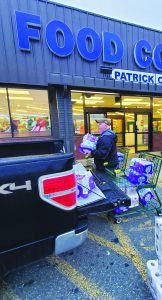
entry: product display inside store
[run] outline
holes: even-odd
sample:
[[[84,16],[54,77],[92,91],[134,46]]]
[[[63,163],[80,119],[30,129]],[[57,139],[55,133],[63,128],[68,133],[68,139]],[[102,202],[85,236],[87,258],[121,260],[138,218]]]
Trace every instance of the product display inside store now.
[[[2,88],[0,90],[0,138],[21,137],[46,136],[51,135],[51,127],[49,111],[48,99],[48,95],[47,91],[43,90],[10,89]]]

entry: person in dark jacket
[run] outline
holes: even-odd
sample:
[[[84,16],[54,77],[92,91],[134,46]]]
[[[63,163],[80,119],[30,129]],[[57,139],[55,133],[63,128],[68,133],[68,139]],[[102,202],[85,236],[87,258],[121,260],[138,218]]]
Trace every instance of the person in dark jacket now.
[[[111,168],[109,169],[114,169],[118,168],[117,147],[116,149],[117,138],[116,134],[111,130],[111,124],[109,120],[105,118],[102,118],[95,121],[99,124],[98,125],[100,135],[97,142],[96,149],[97,150],[88,151],[87,155],[90,156],[94,157],[94,162],[98,170],[104,170],[104,163],[108,163],[106,167]]]

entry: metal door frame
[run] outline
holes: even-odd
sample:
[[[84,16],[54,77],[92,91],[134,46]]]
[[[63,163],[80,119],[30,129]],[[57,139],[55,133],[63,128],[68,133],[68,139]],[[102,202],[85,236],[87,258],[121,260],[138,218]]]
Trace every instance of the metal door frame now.
[[[133,108],[127,109],[123,108],[119,109],[111,108],[89,108],[87,107],[84,112],[85,116],[85,131],[88,132],[90,128],[89,127],[88,122],[90,125],[90,119],[89,115],[92,114],[104,114],[105,116],[106,117],[108,113],[116,112],[123,112],[123,143],[125,147],[125,113],[134,113],[135,119],[135,125],[136,123],[138,114],[140,115],[145,114],[143,115],[148,115],[148,150],[146,151],[151,151],[152,149],[152,126],[152,110],[150,109],[141,109]],[[137,151],[137,136],[138,134],[135,129],[135,145],[134,145],[136,154],[137,153],[141,151]],[[143,150],[142,152],[144,152]],[[121,117],[122,119],[122,116]]]

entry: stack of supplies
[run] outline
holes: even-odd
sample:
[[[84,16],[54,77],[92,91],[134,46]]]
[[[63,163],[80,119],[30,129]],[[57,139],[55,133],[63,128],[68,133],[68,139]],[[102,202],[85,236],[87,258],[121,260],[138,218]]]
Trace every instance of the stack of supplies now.
[[[120,213],[125,212],[134,207],[137,207],[139,204],[139,196],[136,190],[136,186],[135,188],[130,182],[130,184],[124,179],[120,179],[119,183],[118,184],[119,188],[127,195],[128,195],[131,200],[131,205],[129,207],[125,207],[125,206],[119,208],[115,208],[115,214],[119,214]]]
[[[160,217],[155,217],[155,248],[158,258],[157,260],[151,260],[147,261],[147,278],[148,284],[152,294],[154,300],[161,300],[162,298],[162,218]]]
[[[154,195],[153,191],[149,188],[146,188],[140,189],[140,185],[148,184],[149,182],[149,176],[153,173],[154,169],[154,165],[153,162],[147,160],[142,158],[133,158],[130,163],[130,167],[128,172],[127,175],[127,179],[132,183],[138,186],[139,186],[138,192],[139,192],[140,197],[140,201],[144,206],[148,205],[146,204],[153,199],[154,199]]]
[[[147,184],[148,182],[148,176],[153,173],[153,163],[145,159],[141,158],[133,158],[132,160],[131,158],[130,167],[127,176],[128,180],[134,184],[140,185],[143,184]]]
[[[86,205],[90,203],[104,199],[105,197],[101,190],[99,189],[95,183],[94,178],[94,177],[90,171],[87,171],[85,167],[80,163],[78,163],[73,166],[76,178],[77,186],[77,206],[81,206]]]

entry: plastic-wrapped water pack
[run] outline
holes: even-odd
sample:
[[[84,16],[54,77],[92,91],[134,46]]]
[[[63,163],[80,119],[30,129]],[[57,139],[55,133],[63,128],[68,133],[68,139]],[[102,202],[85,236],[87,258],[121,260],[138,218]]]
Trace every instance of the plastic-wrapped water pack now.
[[[139,192],[140,197],[140,201],[144,206],[147,205],[148,202],[154,199],[154,194],[150,188],[143,188],[145,189],[140,189]]]
[[[148,285],[152,294],[154,300],[161,300],[162,298],[162,277],[160,271],[159,272],[158,260],[151,260],[147,261],[147,279]]]
[[[126,181],[125,180],[121,180],[118,185],[121,190],[127,195],[128,195],[131,201],[131,205],[129,207],[125,207],[125,206],[115,208],[114,212],[116,213],[114,214],[119,214],[125,212],[134,207],[140,206],[139,205],[139,196],[136,190],[136,187],[132,186],[130,182],[130,184]]]
[[[82,142],[79,147],[79,151],[85,154],[86,154],[86,150],[91,151],[91,150],[95,150],[96,149],[96,145],[97,143],[98,137],[97,137],[93,135],[88,133],[89,134],[84,135],[83,140],[82,138]]]
[[[124,160],[124,153],[118,152],[117,151],[117,155],[119,164],[119,169]]]
[[[150,161],[143,158],[132,158],[130,162],[130,168],[139,173],[140,174],[152,174],[153,172],[154,165],[153,162]]]
[[[159,265],[162,266],[162,220],[161,216],[156,216],[155,219],[155,249],[158,257],[159,263],[160,261]],[[160,271],[162,275],[162,267]]]
[[[148,183],[148,179],[147,175],[143,173],[144,174],[139,173],[136,171],[130,168],[127,174],[127,177],[130,182],[137,185],[146,184]]]
[[[117,153],[118,161],[121,162],[123,162],[124,158],[124,153],[118,152]]]

